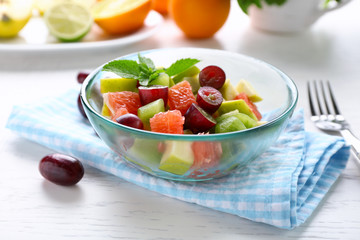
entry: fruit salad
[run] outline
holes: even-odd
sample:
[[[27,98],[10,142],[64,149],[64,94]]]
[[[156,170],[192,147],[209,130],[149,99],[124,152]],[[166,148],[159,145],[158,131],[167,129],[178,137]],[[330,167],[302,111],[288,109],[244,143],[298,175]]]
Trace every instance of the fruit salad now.
[[[120,124],[139,129],[162,133],[177,134],[191,134],[208,133],[212,134],[238,131],[258,126],[262,117],[255,104],[262,99],[248,81],[242,79],[234,87],[221,67],[213,65],[200,69],[195,65],[200,61],[196,59],[181,59],[177,61],[168,68],[156,68],[151,59],[138,55],[140,61],[128,60],[115,60],[103,66],[103,71],[112,72],[120,76],[116,78],[104,78],[100,80],[100,90],[103,96],[103,103],[102,114]]]
[[[102,71],[111,72],[113,77],[100,79],[100,91],[103,98],[102,115],[121,125],[146,131],[168,134],[194,134],[198,135],[227,133],[256,127],[262,124],[262,116],[255,104],[262,100],[249,81],[239,80],[236,85],[232,84],[221,67],[210,65],[200,69],[197,65],[200,61],[192,58],[180,59],[166,68],[162,67],[156,67],[152,60],[138,54],[138,61],[132,60],[114,60],[103,66]],[[190,178],[197,179],[206,179],[221,175],[225,170],[234,167],[229,158],[234,157],[229,149],[234,147],[231,142],[223,143],[212,141],[161,141],[150,139],[136,139],[124,149],[135,159],[127,159],[145,167],[149,173],[155,169],[178,175],[185,175]],[[139,163],[139,159],[146,159],[146,162]]]

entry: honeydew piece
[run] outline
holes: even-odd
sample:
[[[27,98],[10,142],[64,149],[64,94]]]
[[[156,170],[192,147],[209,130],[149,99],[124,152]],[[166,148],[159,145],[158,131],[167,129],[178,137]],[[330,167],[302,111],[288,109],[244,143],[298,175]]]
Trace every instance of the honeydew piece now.
[[[165,110],[164,103],[163,99],[160,98],[160,99],[154,101],[139,108],[138,111],[138,116],[141,120],[143,123],[145,127],[145,129],[150,129],[150,124],[149,120],[156,114],[160,112],[164,112]]]
[[[100,91],[101,93],[114,92],[128,91],[137,92],[137,80],[135,79],[121,78],[102,78],[104,79],[100,79]]]
[[[262,100],[262,99],[253,87],[250,82],[247,81],[243,79],[242,79],[237,83],[236,88],[236,90],[240,93],[245,93],[252,102],[258,102]]]
[[[233,116],[238,118],[245,126],[247,128],[252,128],[258,126],[259,126],[258,121],[257,121],[253,119],[247,115],[243,113],[240,113],[237,109],[233,111],[231,111],[222,115],[217,118],[216,119],[217,122],[220,122],[224,120],[229,117]]]
[[[178,175],[183,175],[190,169],[193,164],[194,160],[194,156],[192,148],[191,149],[192,142],[178,141],[165,141],[166,148],[160,162],[159,169],[168,172]]]
[[[234,110],[238,110],[241,113],[243,113],[247,115],[256,121],[257,121],[257,119],[255,115],[246,102],[242,99],[239,99],[237,100],[223,101],[221,105],[218,110],[219,114],[222,115],[222,114],[230,112]]]
[[[161,72],[157,78],[149,83],[149,85],[156,85],[169,86],[170,84],[170,79],[169,75],[163,72]]]
[[[231,116],[224,119],[224,120],[216,124],[215,129],[215,133],[222,133],[238,131],[246,129],[246,127],[241,120],[234,116]]]
[[[179,82],[183,81],[183,78],[186,77],[191,77],[196,75],[200,73],[200,69],[198,67],[194,66],[193,66],[189,68],[183,72],[180,73],[176,75],[172,78],[175,84],[179,83]]]
[[[234,87],[229,79],[226,79],[225,83],[224,84],[219,90],[225,100],[231,100],[235,99],[235,98],[238,94],[238,92],[235,87]]]

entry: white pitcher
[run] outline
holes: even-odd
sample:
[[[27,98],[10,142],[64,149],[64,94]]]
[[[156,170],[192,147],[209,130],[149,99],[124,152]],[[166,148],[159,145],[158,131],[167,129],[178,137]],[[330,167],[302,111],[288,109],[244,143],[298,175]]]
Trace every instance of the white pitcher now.
[[[248,14],[250,18],[251,25],[256,28],[259,29],[272,32],[284,33],[299,32],[307,29],[320,18],[324,14],[339,8],[351,1],[352,0],[342,0],[338,3],[332,5],[329,4],[328,8],[324,8],[324,0],[287,0],[282,6],[274,5],[267,5],[263,0],[262,4],[262,8],[258,8],[257,6],[253,5],[249,7]]]

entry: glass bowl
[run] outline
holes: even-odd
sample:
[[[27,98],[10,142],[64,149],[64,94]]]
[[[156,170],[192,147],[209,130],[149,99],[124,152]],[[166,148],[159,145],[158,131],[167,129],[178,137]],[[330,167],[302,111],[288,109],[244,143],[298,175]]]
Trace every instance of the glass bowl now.
[[[169,49],[158,49],[139,52],[141,55],[152,59],[157,66],[168,67],[172,63],[181,58],[195,58],[202,60],[197,65],[200,69],[209,65],[218,65],[224,70],[228,79],[235,85],[241,78],[249,81],[264,100],[256,104],[267,122],[259,126],[241,131],[228,133],[199,135],[187,134],[166,134],[136,129],[118,124],[101,115],[102,97],[99,91],[99,85],[100,79],[108,76],[109,72],[102,72],[102,65],[92,72],[83,83],[81,91],[81,98],[84,109],[92,126],[106,145],[119,155],[122,159],[140,170],[161,178],[185,181],[200,181],[209,180],[227,175],[237,168],[247,166],[273,144],[286,126],[295,108],[298,97],[298,92],[295,84],[287,75],[273,66],[260,60],[239,54],[220,50],[197,48],[173,48]],[[169,158],[169,152],[162,150],[170,147],[174,149],[171,153],[173,165],[165,170],[158,169],[163,158]],[[138,53],[133,53],[117,59],[126,59],[137,60]],[[196,162],[190,168],[191,162]]]

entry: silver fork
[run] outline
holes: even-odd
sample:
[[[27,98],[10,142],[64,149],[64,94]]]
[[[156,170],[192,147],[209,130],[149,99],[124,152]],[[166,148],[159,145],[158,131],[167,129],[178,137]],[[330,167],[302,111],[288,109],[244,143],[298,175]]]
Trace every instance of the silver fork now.
[[[347,143],[350,144],[359,164],[360,164],[360,141],[351,131],[349,125],[343,116],[340,112],[335,100],[329,81],[326,82],[326,88],[324,85],[323,81],[315,81],[307,83],[309,102],[311,114],[311,119],[314,123],[316,127],[326,132],[340,133],[344,138]]]

